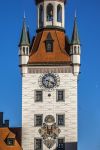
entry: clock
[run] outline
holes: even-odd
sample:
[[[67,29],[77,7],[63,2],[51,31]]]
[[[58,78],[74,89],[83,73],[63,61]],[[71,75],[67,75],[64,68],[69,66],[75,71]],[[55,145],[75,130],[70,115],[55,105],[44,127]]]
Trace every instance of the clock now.
[[[39,82],[40,87],[50,90],[54,89],[55,87],[59,86],[60,80],[59,76],[55,74],[51,73],[46,73],[48,74],[45,74],[41,76],[40,75]]]

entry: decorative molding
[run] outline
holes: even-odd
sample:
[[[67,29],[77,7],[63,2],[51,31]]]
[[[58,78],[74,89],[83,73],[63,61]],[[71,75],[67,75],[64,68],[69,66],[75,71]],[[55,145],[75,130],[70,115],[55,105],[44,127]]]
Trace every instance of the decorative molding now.
[[[45,117],[45,122],[48,123],[54,123],[55,122],[55,118],[51,115],[49,115]]]
[[[53,68],[55,67],[48,68],[50,67],[45,68],[47,67],[41,68],[42,67],[35,68],[29,67],[28,70],[29,75],[30,74],[37,73],[35,74],[40,73],[53,73],[51,72],[56,73],[72,73],[72,67],[70,66],[66,66],[68,67],[59,67]]]

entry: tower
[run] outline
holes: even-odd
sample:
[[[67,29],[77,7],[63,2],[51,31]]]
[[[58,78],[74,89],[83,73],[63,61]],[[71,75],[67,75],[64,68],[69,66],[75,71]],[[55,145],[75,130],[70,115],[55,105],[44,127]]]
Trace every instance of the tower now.
[[[77,22],[75,17],[74,25],[71,42],[69,41],[67,36],[65,32],[65,24],[64,26],[65,19],[64,6],[67,2],[64,0],[36,0],[36,4],[38,11],[38,19],[37,32],[34,39],[30,44],[29,36],[26,24],[24,20],[19,48],[20,48],[19,53],[20,64],[19,65],[21,69],[22,79],[22,146],[23,150],[56,150],[54,149],[63,150],[77,150],[77,83],[80,67],[80,43],[78,33]]]

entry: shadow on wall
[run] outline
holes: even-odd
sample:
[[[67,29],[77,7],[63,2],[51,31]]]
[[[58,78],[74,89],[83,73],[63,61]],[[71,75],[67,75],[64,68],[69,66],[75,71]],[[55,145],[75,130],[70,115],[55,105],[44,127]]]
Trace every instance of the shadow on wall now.
[[[53,150],[77,150],[77,142],[71,142],[69,143],[64,143],[64,147],[63,148],[59,147]]]

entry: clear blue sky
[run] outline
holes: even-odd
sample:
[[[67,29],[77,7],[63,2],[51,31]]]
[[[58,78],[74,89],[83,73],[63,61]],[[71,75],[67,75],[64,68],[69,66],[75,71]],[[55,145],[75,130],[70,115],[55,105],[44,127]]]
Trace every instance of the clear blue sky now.
[[[82,46],[81,65],[81,73],[79,79],[79,106],[78,110],[79,122],[79,150],[100,150],[100,66],[100,25],[100,0],[69,0],[66,9],[66,32],[70,39],[71,36],[75,9],[77,8],[78,25],[80,36]],[[4,119],[10,119],[10,126],[21,126],[21,78],[18,66],[18,44],[21,30],[24,11],[26,12],[27,24],[30,28],[31,39],[34,34],[35,34],[37,18],[36,17],[36,8],[33,0],[1,0],[0,3],[0,111],[4,111]]]

